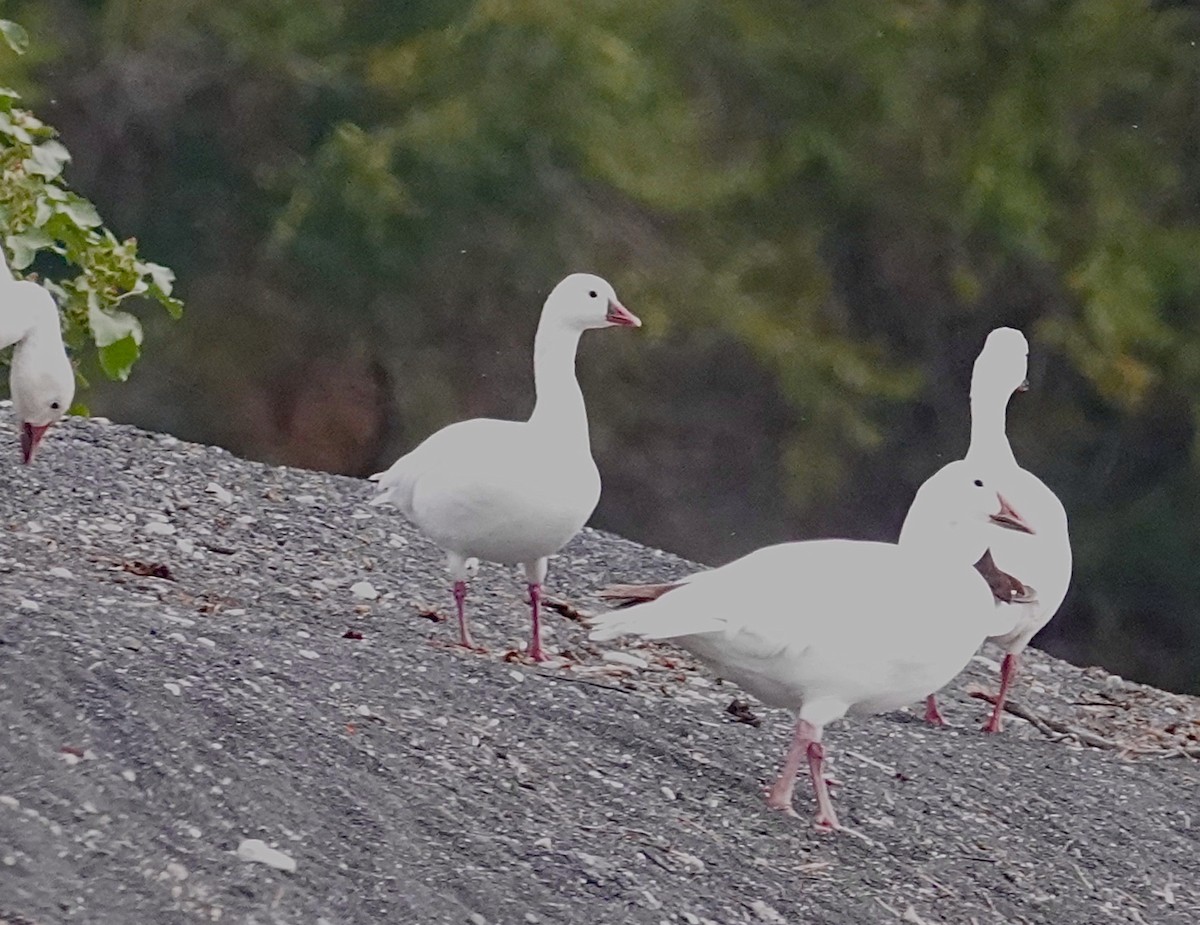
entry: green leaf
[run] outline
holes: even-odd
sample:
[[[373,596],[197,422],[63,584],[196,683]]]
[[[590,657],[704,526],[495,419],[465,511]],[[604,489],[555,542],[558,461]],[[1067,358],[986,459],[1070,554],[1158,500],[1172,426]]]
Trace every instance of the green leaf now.
[[[16,270],[23,270],[30,266],[36,257],[38,251],[51,246],[55,243],[53,238],[40,228],[32,228],[20,234],[7,236],[6,242],[12,255],[12,268]]]
[[[65,165],[70,159],[70,154],[64,145],[55,140],[48,140],[33,148],[31,155],[24,163],[27,172],[52,180],[60,175]]]
[[[136,317],[124,311],[106,311],[99,307],[97,294],[93,291],[88,293],[89,310],[88,319],[96,345],[103,348],[126,338],[132,338],[137,346],[142,342],[142,328]]]
[[[98,353],[101,366],[107,376],[114,380],[123,381],[127,379],[132,367],[140,355],[140,348],[137,340],[132,336],[127,336],[104,346],[99,346]]]
[[[33,138],[25,128],[13,121],[12,113],[8,112],[0,111],[0,132],[11,137],[24,144],[33,144]]]
[[[175,275],[173,271],[167,267],[151,262],[145,262],[140,268],[142,272],[149,275],[153,283],[164,296],[170,296],[173,290]]]
[[[70,195],[64,203],[57,208],[59,212],[68,216],[81,228],[93,228],[102,224],[102,220],[93,204],[82,197]]]
[[[19,55],[23,54],[27,51],[29,44],[29,36],[26,30],[18,23],[8,20],[0,20],[0,34],[11,49]]]

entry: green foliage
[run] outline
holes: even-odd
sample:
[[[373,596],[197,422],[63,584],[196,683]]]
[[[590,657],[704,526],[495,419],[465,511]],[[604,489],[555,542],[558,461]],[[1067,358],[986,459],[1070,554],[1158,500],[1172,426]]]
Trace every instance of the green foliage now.
[[[65,340],[78,352],[90,340],[101,370],[111,379],[125,381],[140,354],[143,327],[135,315],[121,308],[140,298],[155,301],[177,319],[182,313],[182,302],[172,295],[174,275],[168,268],[139,258],[135,239],[120,240],[106,228],[93,204],[67,187],[62,174],[71,156],[52,128],[19,105],[17,92],[0,87],[0,222],[11,269],[18,274],[31,269],[43,254],[47,266],[65,272],[46,281],[57,298],[63,318]],[[29,42],[26,33],[14,23],[0,20],[0,32],[14,51],[22,52]]]

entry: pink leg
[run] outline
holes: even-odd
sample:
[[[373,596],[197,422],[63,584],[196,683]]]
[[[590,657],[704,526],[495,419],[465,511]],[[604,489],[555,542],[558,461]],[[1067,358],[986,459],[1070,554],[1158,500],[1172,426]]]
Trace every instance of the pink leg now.
[[[792,803],[794,784],[802,761],[807,758],[812,784],[818,805],[818,812],[814,822],[817,828],[827,830],[840,828],[828,791],[824,771],[824,749],[820,740],[821,730],[803,719],[797,721],[792,742],[786,757],[783,770],[768,792],[768,806],[796,816]]]
[[[1001,732],[1001,720],[1004,705],[1011,682],[1015,676],[1018,666],[1018,655],[1011,653],[1006,653],[1003,659],[1001,667],[1001,682],[999,692],[991,715],[982,728],[984,732],[997,733]]]
[[[537,662],[545,661],[547,657],[541,643],[540,609],[541,589],[540,583],[530,583],[528,587],[531,606],[532,622],[531,637],[527,653],[530,658]]]
[[[812,782],[818,805],[818,813],[813,824],[819,829],[830,831],[841,829],[830,798],[824,773],[824,761],[825,755],[823,743],[817,739],[808,743],[807,754]]]
[[[470,649],[475,649],[468,627],[467,619],[465,613],[465,601],[467,589],[466,582],[461,580],[453,583],[453,594],[456,604],[458,621],[460,633],[460,645]]]
[[[935,694],[930,694],[926,700],[926,709],[924,717],[925,721],[933,725],[945,726],[948,725],[940,711],[938,706],[937,699]]]

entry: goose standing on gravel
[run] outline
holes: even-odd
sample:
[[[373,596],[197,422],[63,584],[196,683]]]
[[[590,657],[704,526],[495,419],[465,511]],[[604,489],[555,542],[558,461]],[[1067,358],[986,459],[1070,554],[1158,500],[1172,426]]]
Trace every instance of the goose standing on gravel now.
[[[46,289],[34,282],[15,279],[4,257],[0,254],[0,349],[14,345],[10,373],[10,393],[15,414],[19,422],[22,459],[25,464],[30,463],[47,430],[65,414],[74,397],[75,376],[62,339],[59,313],[53,297]]]
[[[572,274],[557,285],[544,304],[534,343],[535,409],[527,422],[475,419],[453,424],[433,434],[383,473],[370,477],[379,482],[380,492],[372,504],[394,503],[422,532],[447,552],[462,645],[473,649],[465,610],[466,582],[480,559],[524,567],[531,605],[532,629],[527,655],[535,661],[545,660],[540,627],[541,586],[547,572],[548,558],[580,532],[600,498],[601,480],[591,454],[585,403],[575,372],[575,357],[579,338],[585,330],[613,326],[640,326],[641,321],[621,304],[612,288],[604,279],[588,274]]]
[[[674,584],[642,587],[642,595],[654,600],[595,618],[590,639],[603,642],[627,634],[676,642],[765,703],[794,710],[798,719],[782,772],[768,792],[768,806],[793,814],[792,797],[796,773],[806,759],[819,809],[814,823],[821,829],[840,828],[825,782],[823,726],[845,715],[883,712],[905,705],[946,684],[965,666],[985,637],[1011,628],[1011,617],[998,608],[986,582],[972,566],[1000,531],[1028,531],[1018,516],[996,518],[1010,507],[982,469],[941,481],[930,490],[931,514],[899,544],[844,540],[816,540],[768,546],[720,568],[694,575]],[[632,594],[639,586],[628,586],[608,596]]]
[[[960,472],[983,465],[993,472],[997,486],[1010,504],[998,517],[1017,517],[1030,526],[1029,533],[1001,533],[976,566],[992,588],[999,606],[1013,611],[1013,629],[991,639],[1006,650],[1001,667],[1000,688],[993,709],[982,730],[999,733],[1004,703],[1018,667],[1018,656],[1034,636],[1054,616],[1065,597],[1072,573],[1072,556],[1065,510],[1056,495],[1041,480],[1018,465],[1006,435],[1006,409],[1013,392],[1027,389],[1028,343],[1022,333],[1010,327],[991,331],[974,365],[970,392],[971,412],[970,446],[963,460],[949,463],[927,480],[916,494],[901,531],[901,542],[910,531],[925,528],[926,521],[939,516],[936,499],[939,483],[960,478]],[[926,720],[944,725],[934,693],[927,698]]]

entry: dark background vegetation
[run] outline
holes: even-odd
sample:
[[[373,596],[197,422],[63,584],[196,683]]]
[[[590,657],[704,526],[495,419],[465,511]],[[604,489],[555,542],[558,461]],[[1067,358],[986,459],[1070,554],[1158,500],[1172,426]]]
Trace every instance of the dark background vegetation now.
[[[183,323],[151,322],[144,359],[127,385],[103,385],[87,397],[94,411],[225,447],[254,458],[362,475],[386,464],[433,429],[467,415],[524,416],[531,406],[530,343],[543,295],[566,272],[588,269],[609,277],[645,329],[588,336],[579,359],[605,491],[595,524],[712,563],[775,540],[831,534],[893,539],[917,484],[966,447],[970,363],[989,329],[1010,323],[1031,337],[1031,389],[1010,406],[1010,433],[1019,459],[1060,494],[1071,516],[1077,564],[1073,594],[1038,643],[1064,656],[1183,690],[1200,690],[1200,508],[1196,430],[1200,399],[1199,12],[1190,4],[1119,0],[911,2],[756,0],[17,0],[4,13],[29,28],[34,46],[24,58],[0,54],[0,78],[61,131],[76,160],[67,175],[120,234],[136,235],[147,257],[174,266],[189,309]]]

